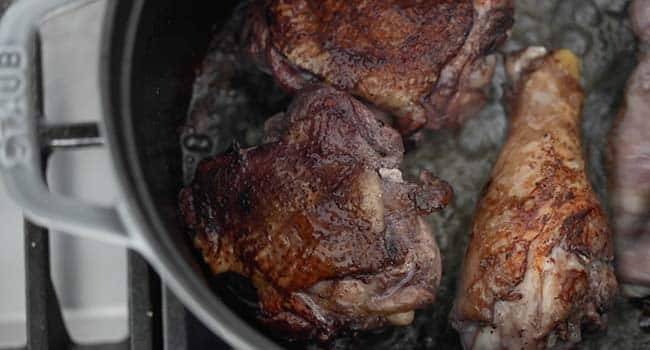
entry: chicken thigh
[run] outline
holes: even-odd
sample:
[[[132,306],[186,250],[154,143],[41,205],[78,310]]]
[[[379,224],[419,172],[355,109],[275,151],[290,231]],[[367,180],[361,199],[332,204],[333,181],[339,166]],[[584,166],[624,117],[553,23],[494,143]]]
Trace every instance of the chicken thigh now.
[[[194,181],[181,192],[181,208],[188,226],[196,234],[195,244],[215,274],[230,271],[249,277],[258,291],[262,319],[276,329],[286,331],[293,337],[317,337],[324,341],[341,328],[364,329],[390,324],[403,325],[411,323],[414,309],[433,302],[441,271],[440,255],[430,227],[422,217],[444,207],[452,196],[451,187],[424,170],[419,184],[404,181],[399,168],[404,149],[399,133],[377,121],[369,109],[349,95],[329,87],[315,87],[300,94],[285,114],[274,116],[266,124],[264,144],[247,149],[238,149],[203,161],[197,169]]]
[[[610,139],[611,152],[610,163],[610,191],[613,214],[613,221],[616,240],[616,264],[619,278],[625,285],[622,289],[627,296],[642,297],[650,295],[650,53],[648,49],[650,42],[650,0],[635,0],[631,8],[631,12],[633,27],[641,43],[640,62],[629,80],[623,108],[618,117]]]
[[[409,134],[423,127],[434,129],[458,125],[485,103],[485,88],[489,85],[495,66],[495,57],[487,55],[505,40],[513,22],[512,0],[437,0],[433,1],[393,0],[348,1],[336,0],[262,0],[253,4],[246,38],[251,55],[289,92],[294,92],[314,83],[325,82],[359,97],[396,117],[396,125],[403,134]]]
[[[560,50],[548,54],[544,48],[535,47],[521,52],[508,61],[507,69],[514,86],[510,98],[510,130],[475,214],[456,299],[451,314],[452,325],[460,332],[465,349],[537,349],[569,347],[581,339],[582,324],[605,325],[604,315],[617,290],[617,283],[612,268],[613,252],[607,220],[587,177],[579,136],[579,125],[583,94],[578,83],[578,60],[570,51]]]

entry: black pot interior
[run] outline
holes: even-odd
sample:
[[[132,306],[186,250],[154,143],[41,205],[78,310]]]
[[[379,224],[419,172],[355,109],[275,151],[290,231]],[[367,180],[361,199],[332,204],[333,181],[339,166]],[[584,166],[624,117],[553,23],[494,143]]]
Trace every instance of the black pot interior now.
[[[138,155],[150,193],[156,200],[156,205],[165,226],[175,236],[185,237],[184,231],[177,214],[178,193],[182,186],[182,160],[180,148],[180,130],[186,118],[192,92],[195,71],[202,60],[213,32],[227,19],[236,1],[193,1],[191,6],[184,2],[168,0],[145,1],[138,24],[131,79],[132,93],[131,98],[133,118],[132,124]]]

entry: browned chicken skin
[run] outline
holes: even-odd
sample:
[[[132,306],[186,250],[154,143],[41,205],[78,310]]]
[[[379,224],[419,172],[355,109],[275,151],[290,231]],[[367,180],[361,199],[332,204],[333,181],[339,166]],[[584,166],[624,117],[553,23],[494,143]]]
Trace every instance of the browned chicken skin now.
[[[583,94],[578,83],[578,60],[572,53],[563,49],[547,55],[544,48],[530,48],[509,61],[507,67],[514,84],[510,105],[511,122],[509,136],[491,173],[491,178],[479,203],[472,227],[457,296],[451,315],[452,324],[460,333],[465,349],[537,349],[569,347],[581,338],[580,328],[584,324],[604,325],[604,313],[616,292],[617,286],[612,267],[613,251],[606,217],[588,181],[579,138],[579,125]]]
[[[434,300],[440,277],[440,256],[430,228],[422,217],[444,207],[452,195],[450,186],[427,172],[422,173],[420,185],[403,181],[398,167],[402,159],[403,147],[399,133],[381,124],[364,105],[345,93],[325,86],[300,93],[286,114],[273,117],[266,124],[265,143],[253,148],[238,150],[206,160],[199,165],[193,183],[181,193],[181,207],[187,224],[196,234],[195,243],[215,273],[233,271],[249,277],[257,288],[263,319],[273,326],[290,332],[295,337],[318,337],[326,339],[342,327],[365,329],[390,323],[401,325],[410,323],[415,309]]]
[[[633,28],[640,40],[642,49],[639,65],[632,74],[627,87],[624,107],[619,115],[611,137],[610,188],[617,256],[616,262],[619,279],[626,284],[622,289],[627,296],[642,297],[650,295],[650,54],[647,50],[650,43],[650,0],[636,0],[631,7]]]
[[[286,90],[294,92],[314,83],[323,81],[341,90],[347,91],[396,116],[398,129],[405,135],[424,127],[435,129],[458,125],[485,102],[485,89],[491,80],[496,58],[487,54],[504,41],[513,22],[512,0],[437,0],[433,1],[395,0],[344,1],[340,0],[261,0],[253,4],[248,29],[249,50],[261,66],[271,73]]]

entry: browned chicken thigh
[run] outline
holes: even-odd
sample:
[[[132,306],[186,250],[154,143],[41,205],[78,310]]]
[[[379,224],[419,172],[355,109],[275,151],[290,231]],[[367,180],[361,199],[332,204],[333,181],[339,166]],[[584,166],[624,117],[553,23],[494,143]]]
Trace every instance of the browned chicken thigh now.
[[[260,65],[273,75],[286,90],[294,92],[314,83],[324,82],[351,93],[397,117],[396,125],[403,134],[409,134],[423,127],[434,129],[458,125],[485,103],[485,89],[489,84],[495,67],[495,57],[486,55],[505,40],[513,21],[512,0],[440,0],[428,1],[406,0],[378,0],[356,1],[330,0],[260,0],[252,5],[247,37],[249,50]]]
[[[627,296],[642,297],[650,295],[650,54],[647,50],[650,43],[650,0],[636,0],[631,7],[631,12],[633,27],[640,40],[642,49],[639,65],[632,74],[627,88],[624,107],[619,115],[611,136],[610,189],[616,245],[616,262],[619,279],[625,284],[623,291]]]
[[[423,171],[420,184],[405,182],[398,167],[402,159],[403,147],[399,133],[377,121],[369,109],[349,95],[327,87],[316,87],[299,95],[285,114],[272,117],[266,124],[265,144],[247,149],[240,149],[202,161],[191,184],[181,192],[181,207],[187,224],[196,234],[195,243],[215,273],[233,271],[249,277],[257,288],[263,321],[296,337],[318,337],[325,340],[341,328],[364,329],[390,324],[403,325],[411,323],[414,309],[434,301],[441,271],[439,251],[429,226],[422,217],[445,206],[452,195],[450,185]]]
[[[548,54],[540,47],[525,50],[509,61],[507,67],[514,86],[510,103],[511,124],[508,138],[492,171],[491,176],[475,215],[455,303],[451,315],[452,324],[460,333],[465,349],[527,349],[568,348],[581,339],[581,326],[586,323],[602,327],[606,321],[604,315],[618,288],[613,271],[613,249],[606,217],[587,178],[579,135],[579,125],[583,96],[578,80],[578,59],[569,51],[561,50]]]

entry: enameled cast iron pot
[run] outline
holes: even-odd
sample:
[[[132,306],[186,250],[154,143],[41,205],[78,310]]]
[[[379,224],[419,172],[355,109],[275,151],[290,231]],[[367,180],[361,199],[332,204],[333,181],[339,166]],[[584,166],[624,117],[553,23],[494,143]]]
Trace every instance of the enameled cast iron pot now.
[[[108,0],[101,57],[100,73],[103,110],[101,133],[110,154],[119,186],[115,205],[109,208],[99,207],[51,193],[42,178],[44,141],[38,138],[46,128],[40,109],[38,23],[54,11],[63,11],[86,0],[17,0],[0,22],[0,171],[9,194],[30,219],[49,228],[128,247],[144,256],[184,304],[216,334],[238,349],[271,349],[280,347],[264,336],[268,330],[256,324],[250,306],[233,296],[230,286],[206,273],[181,223],[177,203],[183,172],[180,135],[187,116],[196,73],[217,31],[230,17],[239,0]],[[605,145],[605,136],[618,105],[616,101],[634,64],[634,39],[627,23],[626,0],[522,1],[516,27],[509,42],[510,49],[535,44],[569,47],[582,54],[589,95],[585,107],[587,131],[584,139],[601,192],[605,192],[605,175],[599,160]],[[425,162],[439,162],[437,170],[453,170],[444,174],[447,178],[462,177],[454,185],[459,197],[464,196],[466,205],[457,207],[444,223],[464,233],[461,223],[469,222],[474,206],[467,199],[479,193],[480,186],[472,187],[487,179],[490,163],[475,162],[476,154],[495,156],[507,121],[497,102],[485,108],[489,118],[478,118],[471,128],[466,126],[458,137],[458,150],[447,147],[448,157],[441,153],[445,143],[432,143],[441,154]],[[405,348],[415,344],[427,346],[426,333],[441,331],[428,324],[419,325],[364,334],[352,339],[354,348]],[[621,300],[613,310],[606,343],[584,343],[584,347],[608,349],[614,346],[632,348],[637,344],[645,344],[630,304]],[[443,329],[435,346],[458,348],[460,344],[453,329]],[[447,328],[446,312],[434,305],[437,315],[421,313]],[[454,283],[454,272],[445,274],[447,287]],[[269,92],[261,88],[254,99],[263,99]],[[460,246],[459,232],[448,246]],[[465,159],[462,167],[448,167],[450,161],[457,165],[460,158]],[[392,335],[401,331],[409,344],[400,343],[400,336]],[[486,175],[461,177],[463,171]],[[463,257],[447,255],[447,267],[451,260]],[[234,136],[223,127],[223,137]],[[493,88],[499,92],[497,74]],[[621,340],[640,338],[637,343]]]
[[[102,133],[111,155],[119,185],[116,204],[112,208],[97,207],[49,192],[41,175],[41,145],[38,137],[41,120],[38,108],[39,86],[38,75],[38,23],[54,11],[61,11],[67,6],[75,6],[76,0],[18,0],[6,13],[0,25],[0,169],[8,192],[29,218],[49,228],[125,246],[142,254],[189,309],[216,334],[238,349],[271,349],[279,347],[241,319],[219,299],[205,278],[189,240],[183,230],[177,209],[178,194],[182,184],[182,170],[178,127],[185,118],[192,91],[194,68],[202,60],[214,29],[227,19],[237,1],[198,0],[194,1],[154,0],[108,1],[101,55],[100,75],[104,114]]]

